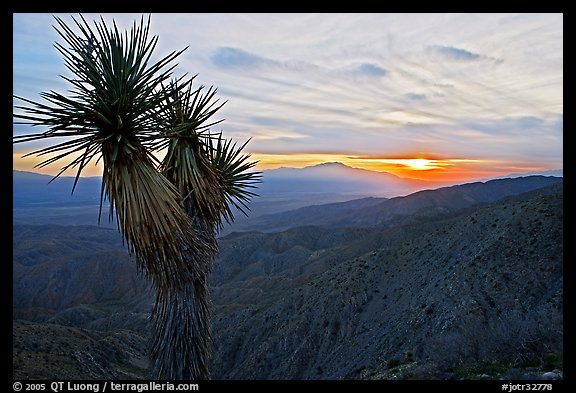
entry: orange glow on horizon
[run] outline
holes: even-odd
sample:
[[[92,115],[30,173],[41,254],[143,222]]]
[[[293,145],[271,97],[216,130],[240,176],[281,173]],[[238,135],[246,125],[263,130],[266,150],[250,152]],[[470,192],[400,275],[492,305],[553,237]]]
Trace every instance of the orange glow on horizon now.
[[[255,169],[262,170],[276,169],[282,167],[289,167],[300,168],[328,162],[340,162],[350,167],[380,172],[387,172],[406,179],[423,180],[440,183],[457,183],[477,180],[516,173],[545,170],[550,168],[539,167],[532,165],[522,165],[496,160],[456,158],[424,158],[420,156],[400,158],[367,157],[338,154],[265,154],[253,153],[250,158],[259,161]]]
[[[557,168],[547,168],[523,163],[492,160],[453,158],[426,158],[420,155],[412,157],[392,157],[394,158],[315,153],[305,154],[271,154],[251,153],[250,161],[258,161],[255,170],[264,170],[277,169],[283,167],[301,168],[328,162],[339,162],[350,167],[380,172],[387,172],[402,178],[429,181],[435,183],[459,183],[473,181],[515,173],[538,171]],[[13,169],[40,173],[54,176],[60,171],[62,166],[67,160],[41,168],[34,168],[38,163],[47,158],[32,156],[23,158],[24,152],[13,152]],[[97,164],[91,163],[82,171],[82,177],[97,176],[102,176],[102,162]],[[72,169],[61,174],[65,176],[76,176],[76,170]]]
[[[35,166],[49,157],[48,155],[40,157],[34,156],[23,157],[24,153],[19,153],[13,152],[13,169],[16,170],[32,172],[54,176],[61,172],[62,167],[70,160],[66,159],[41,168]],[[102,176],[102,164],[101,162],[96,165],[91,163],[85,167],[81,174],[82,177]],[[76,176],[77,168],[72,168],[64,172],[61,176]]]

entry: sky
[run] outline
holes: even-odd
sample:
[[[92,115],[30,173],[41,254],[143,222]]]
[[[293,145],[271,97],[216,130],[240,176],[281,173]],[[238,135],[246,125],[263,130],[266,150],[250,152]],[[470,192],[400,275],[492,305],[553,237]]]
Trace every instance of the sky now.
[[[177,60],[175,76],[198,74],[194,84],[217,87],[218,98],[226,103],[216,116],[225,120],[213,129],[241,143],[251,139],[245,148],[261,170],[283,167],[302,167],[325,162],[340,162],[353,167],[389,172],[403,177],[442,181],[462,181],[500,176],[511,173],[533,172],[563,168],[563,14],[432,14],[244,13],[186,14],[152,13],[150,33],[160,38],[154,55],[159,58],[173,51],[188,48]],[[40,92],[52,90],[65,92],[71,87],[60,75],[71,76],[53,43],[62,41],[53,27],[55,21],[52,14],[13,14],[13,94],[38,101]],[[13,169],[56,174],[64,163],[39,170],[33,167],[43,159],[36,157],[22,158],[23,154],[44,145],[28,143],[13,145]],[[134,21],[149,14],[82,14],[88,22],[102,17],[109,25],[113,19],[121,30],[129,29]],[[14,135],[39,131],[28,126],[14,125]],[[100,166],[88,166],[83,176],[102,175]],[[54,14],[71,25],[76,14]]]

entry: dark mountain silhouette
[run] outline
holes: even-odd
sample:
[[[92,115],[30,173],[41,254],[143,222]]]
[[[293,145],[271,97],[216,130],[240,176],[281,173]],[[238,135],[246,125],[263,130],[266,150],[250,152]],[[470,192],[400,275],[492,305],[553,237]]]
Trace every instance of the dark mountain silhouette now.
[[[535,172],[512,173],[505,175],[500,176],[487,179],[482,180],[484,181],[498,179],[511,178],[531,176],[546,176],[563,177],[563,169],[555,169],[553,170],[547,170]]]
[[[263,183],[259,188],[259,192],[264,195],[280,193],[311,193],[328,192],[362,196],[389,197],[409,194],[419,190],[439,187],[440,183],[404,178],[385,172],[378,172],[357,168],[353,168],[338,162],[331,162],[300,168],[283,168],[264,171],[263,176]]]

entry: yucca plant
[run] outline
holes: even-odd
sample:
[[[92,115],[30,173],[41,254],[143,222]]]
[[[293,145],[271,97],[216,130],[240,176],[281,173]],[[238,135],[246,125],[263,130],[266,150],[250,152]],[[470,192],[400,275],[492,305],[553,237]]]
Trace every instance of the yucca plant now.
[[[166,89],[166,104],[162,106],[157,120],[167,138],[156,143],[155,149],[168,149],[161,164],[161,171],[179,190],[187,213],[197,223],[196,227],[208,225],[214,232],[223,227],[223,221],[234,222],[234,208],[243,214],[247,214],[249,200],[256,195],[252,190],[260,180],[260,172],[251,171],[257,162],[250,160],[250,155],[241,153],[249,141],[239,147],[232,140],[223,138],[221,133],[212,133],[209,128],[224,120],[213,121],[212,117],[225,103],[220,103],[216,96],[216,90],[213,86],[205,90],[204,86],[193,88],[194,77],[184,83],[174,80]]]
[[[103,171],[100,209],[104,200],[110,202],[109,219],[115,219],[130,252],[134,254],[138,268],[150,278],[156,290],[156,301],[152,317],[152,377],[160,379],[193,379],[208,378],[207,361],[210,350],[207,281],[217,249],[215,229],[220,222],[217,215],[226,212],[225,175],[213,158],[219,155],[229,156],[229,151],[215,152],[212,145],[204,139],[199,140],[202,165],[188,168],[192,162],[170,147],[187,138],[182,130],[195,128],[200,135],[208,132],[197,125],[191,127],[189,123],[202,118],[195,115],[180,117],[181,121],[167,124],[170,114],[195,105],[177,99],[189,95],[189,90],[178,91],[178,83],[171,82],[165,87],[175,66],[173,62],[183,51],[175,51],[152,64],[148,64],[159,37],[149,38],[150,17],[134,24],[129,32],[119,33],[115,23],[110,29],[101,18],[92,28],[80,15],[80,20],[72,19],[79,31],[78,35],[58,17],[55,28],[66,44],[55,44],[74,78],[63,77],[73,86],[70,97],[53,91],[41,93],[46,104],[15,96],[29,105],[18,106],[14,117],[25,121],[20,123],[47,127],[47,131],[14,137],[14,144],[57,137],[67,137],[66,141],[31,152],[37,155],[54,155],[37,165],[42,167],[66,158],[71,159],[56,176],[71,168],[77,168],[73,191],[83,169],[94,159],[103,161]],[[167,144],[168,152],[160,172],[153,151]],[[220,201],[206,210],[206,201]],[[257,174],[249,174],[247,179],[256,180]],[[248,169],[254,165],[245,163],[242,167]],[[178,168],[179,174],[168,168]]]
[[[206,354],[211,345],[210,327],[208,323],[209,297],[207,279],[212,269],[212,261],[217,251],[217,232],[222,226],[222,218],[230,222],[234,219],[229,202],[239,206],[235,200],[244,201],[255,195],[251,190],[259,180],[259,172],[247,172],[257,163],[248,161],[250,155],[243,155],[229,142],[223,143],[221,134],[215,136],[210,131],[210,127],[222,121],[211,122],[211,118],[222,106],[215,97],[216,90],[212,87],[205,91],[203,86],[193,90],[192,84],[194,77],[180,85],[178,79],[165,88],[166,100],[156,116],[167,139],[158,143],[154,148],[167,150],[160,168],[162,174],[173,183],[179,192],[192,227],[206,247],[203,253],[206,263],[201,266],[204,279],[194,281],[194,290],[175,288],[168,289],[165,298],[173,299],[157,308],[158,313],[154,315],[155,326],[161,326],[161,331],[173,331],[173,336],[181,333],[184,325],[196,339],[188,342],[187,353]],[[159,354],[154,367],[157,374],[172,378],[176,369],[163,367],[175,361],[164,347],[172,345],[155,334],[154,351]],[[200,366],[199,371],[203,377],[208,377],[207,357],[199,357],[196,363]],[[197,317],[190,319],[196,324],[185,324],[182,310]],[[218,144],[212,143],[216,137]]]

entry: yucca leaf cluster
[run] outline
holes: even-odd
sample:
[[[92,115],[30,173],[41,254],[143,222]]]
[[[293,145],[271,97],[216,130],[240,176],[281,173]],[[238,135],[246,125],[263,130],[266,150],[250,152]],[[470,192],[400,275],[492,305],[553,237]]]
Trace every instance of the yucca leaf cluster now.
[[[54,27],[64,42],[55,44],[72,76],[61,76],[72,86],[66,95],[55,91],[41,92],[43,102],[39,102],[15,95],[22,104],[15,106],[17,123],[43,127],[44,131],[14,137],[14,143],[49,140],[60,140],[28,154],[47,157],[37,167],[65,161],[58,176],[70,169],[77,171],[72,192],[88,163],[102,161],[103,166],[100,211],[104,201],[109,201],[109,219],[114,219],[140,270],[151,279],[157,289],[157,303],[153,318],[155,322],[154,367],[159,377],[182,378],[206,377],[206,359],[209,336],[207,325],[207,281],[217,249],[216,234],[225,221],[233,222],[235,210],[245,213],[261,173],[252,170],[255,164],[248,155],[241,152],[247,143],[240,145],[209,129],[223,120],[212,120],[215,113],[224,105],[216,97],[216,88],[193,87],[194,78],[174,77],[175,61],[186,49],[174,51],[155,61],[151,60],[159,38],[150,36],[150,17],[134,23],[129,31],[120,32],[115,23],[109,28],[102,17],[91,26],[81,15],[70,27],[58,17]],[[190,325],[177,334],[176,330],[182,323]],[[166,152],[163,159],[155,158],[159,152]],[[167,339],[168,329],[172,329],[173,338]],[[178,312],[189,303],[187,312]]]

